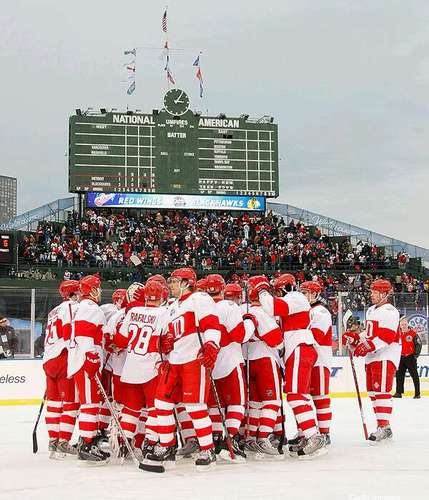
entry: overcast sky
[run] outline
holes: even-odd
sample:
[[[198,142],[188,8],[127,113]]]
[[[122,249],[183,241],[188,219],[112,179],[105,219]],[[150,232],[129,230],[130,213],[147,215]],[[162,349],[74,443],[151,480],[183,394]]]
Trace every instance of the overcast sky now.
[[[273,115],[279,126],[281,195],[279,200],[429,248],[428,200],[429,162],[429,2],[425,0],[298,0],[255,2],[240,0],[169,0],[168,19],[170,46],[183,49],[172,53],[171,68],[178,85],[190,93],[192,109],[232,115]],[[52,0],[3,0],[0,21],[0,99],[0,174],[18,176],[18,210],[23,211],[68,195],[67,178],[68,117],[76,108],[101,107],[150,111],[161,106],[165,85],[160,50],[138,49],[136,92],[130,97],[125,94],[123,50],[135,47],[162,47],[161,19],[165,3],[146,0],[75,0],[71,2]],[[206,97],[200,101],[192,62],[200,50]]]

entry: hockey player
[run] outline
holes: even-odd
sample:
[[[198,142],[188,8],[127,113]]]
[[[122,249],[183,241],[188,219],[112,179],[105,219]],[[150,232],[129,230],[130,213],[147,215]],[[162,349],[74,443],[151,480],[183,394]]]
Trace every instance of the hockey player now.
[[[212,433],[212,426],[208,413],[207,404],[210,386],[208,370],[213,369],[219,349],[220,336],[219,321],[216,315],[214,301],[207,294],[195,291],[197,281],[195,271],[191,268],[181,268],[172,272],[168,281],[171,295],[177,299],[169,308],[168,334],[162,337],[160,346],[163,353],[169,354],[169,360],[163,363],[160,370],[160,378],[156,393],[155,402],[160,441],[153,454],[148,455],[146,459],[158,462],[174,462],[175,458],[176,445],[174,411],[174,403],[183,402],[195,428],[201,452],[195,463],[198,468],[208,468],[216,461]]]
[[[329,389],[330,373],[332,362],[332,318],[330,313],[326,307],[321,303],[320,296],[322,289],[321,285],[315,281],[305,281],[300,286],[300,291],[305,295],[311,306],[311,323],[310,327],[315,341],[315,347],[318,354],[318,358],[312,370],[311,375],[310,394],[313,400],[316,411],[317,420],[320,434],[325,438],[326,445],[330,445],[330,426],[332,418],[331,403],[329,395]]]
[[[392,285],[388,280],[377,279],[370,285],[372,306],[366,311],[365,334],[360,334],[354,331],[345,331],[342,338],[352,347],[354,356],[365,357],[366,382],[368,394],[371,400],[377,421],[377,430],[369,435],[369,441],[373,444],[392,438],[392,432],[390,426],[390,418],[392,411],[392,401],[391,392],[394,378],[400,359],[401,349],[399,327],[399,311],[388,301],[392,290]]]
[[[318,356],[314,345],[315,341],[310,328],[310,313],[311,307],[307,299],[301,292],[295,291],[296,285],[294,276],[290,274],[282,274],[273,282],[275,297],[270,294],[270,285],[265,277],[255,277],[254,286],[259,296],[259,300],[264,310],[272,317],[279,317],[280,325],[284,339],[284,354],[285,370],[284,391],[287,395],[287,400],[293,411],[298,429],[303,438],[291,451],[299,457],[306,457],[321,454],[325,444],[325,440],[319,433],[314,413],[308,397],[310,390],[311,373]]]
[[[249,317],[253,317],[252,326],[252,334],[247,346],[243,350],[249,362],[250,395],[249,408],[249,424],[248,437],[246,441],[246,450],[273,457],[282,457],[277,447],[270,438],[273,434],[278,414],[282,403],[281,374],[280,368],[282,364],[278,350],[283,344],[282,333],[274,318],[266,313],[260,304],[257,290],[254,285],[260,283],[260,277],[256,276],[248,279],[248,299],[250,303],[250,307],[245,306]]]
[[[224,410],[227,430],[232,439],[234,453],[237,459],[246,459],[246,454],[239,448],[239,430],[244,416],[247,392],[244,371],[244,362],[241,345],[246,339],[246,332],[240,307],[233,300],[223,299],[223,291],[225,287],[225,282],[222,276],[218,274],[211,274],[206,277],[206,291],[214,299],[216,315],[218,315],[221,333],[220,348],[213,371],[213,376],[221,404]],[[212,393],[209,404],[209,410],[212,421],[217,453],[225,460],[230,460],[230,455],[226,444],[222,439],[222,422],[214,395]]]
[[[76,401],[74,384],[73,380],[67,378],[68,347],[71,334],[71,324],[78,305],[79,293],[79,282],[74,280],[67,280],[60,283],[59,290],[63,302],[48,314],[45,339],[45,345],[43,359],[43,368],[46,374],[46,401],[47,411],[45,420],[48,429],[50,458],[57,458],[69,455],[76,456],[77,452],[76,448],[70,445],[70,440],[72,436],[79,407]]]
[[[69,349],[68,368],[68,376],[73,378],[77,391],[80,405],[79,428],[78,459],[85,461],[105,463],[109,457],[109,453],[99,450],[96,437],[101,399],[95,377],[100,375],[102,356],[103,327],[105,323],[105,317],[101,309],[98,305],[101,295],[101,282],[98,275],[87,275],[79,281],[79,290],[82,297],[76,312],[73,325]]]
[[[143,294],[144,303],[134,302],[131,308],[127,309],[126,315],[118,331],[115,335],[113,341],[118,348],[127,349],[127,354],[121,377],[122,389],[121,399],[123,404],[121,425],[127,438],[132,442],[137,432],[141,411],[145,406],[148,410],[148,418],[146,424],[146,437],[143,449],[143,457],[154,451],[154,447],[158,440],[156,416],[154,401],[158,378],[158,366],[161,361],[161,356],[159,351],[160,335],[165,331],[168,320],[168,313],[162,305],[165,296],[163,284],[155,280],[146,283]]]
[[[106,318],[106,324],[103,329],[104,339],[103,351],[104,351],[101,380],[106,393],[111,400],[120,401],[120,372],[124,363],[123,355],[121,356],[109,349],[109,345],[118,323],[124,317],[124,309],[127,302],[126,289],[116,289],[112,295],[112,304],[105,304],[100,307]],[[111,415],[105,400],[100,406],[98,444],[108,441],[107,432],[111,419]]]

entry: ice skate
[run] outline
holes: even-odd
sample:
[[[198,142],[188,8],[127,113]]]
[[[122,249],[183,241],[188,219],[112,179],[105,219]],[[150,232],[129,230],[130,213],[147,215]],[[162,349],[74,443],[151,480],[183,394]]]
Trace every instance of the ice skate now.
[[[214,448],[207,450],[200,450],[198,457],[195,462],[196,468],[199,471],[205,471],[209,470],[216,465],[216,454]]]
[[[378,427],[376,431],[370,434],[369,438],[368,439],[371,445],[375,445],[380,443],[381,442],[388,442],[393,436],[390,426],[385,426],[383,427]]]
[[[288,442],[288,449],[290,456],[295,457],[297,456],[298,451],[302,449],[306,443],[306,439],[302,436],[297,435],[297,436]]]
[[[273,459],[280,460],[284,458],[283,454],[279,453],[278,446],[274,446],[272,442],[271,442],[269,438],[261,438],[263,439],[258,439],[257,444],[258,448],[260,452],[258,458],[264,459],[269,458]]]
[[[147,440],[144,440],[141,450],[142,455],[142,459],[144,459],[150,454],[154,453],[154,450],[156,445],[151,443]]]
[[[91,442],[87,443],[81,437],[78,444],[78,459],[86,463],[97,465],[103,465],[109,462],[110,455],[106,452],[102,451],[97,445],[97,438],[93,438]]]
[[[190,458],[194,455],[200,451],[198,440],[195,438],[191,438],[186,441],[186,442],[184,446],[177,451],[177,458],[186,458],[184,459]]]
[[[297,455],[298,459],[303,459],[301,460],[309,459],[326,454],[327,450],[324,437],[320,434],[315,434],[307,439],[304,445],[301,449],[297,451]]]
[[[244,451],[240,448],[239,443],[240,437],[237,435],[231,438],[233,451],[235,456],[234,460],[231,457],[231,455],[227,445],[226,440],[222,440],[219,455],[223,460],[234,463],[243,463],[246,459],[246,455]]]
[[[55,459],[57,456],[57,451],[58,439],[56,438],[51,438],[50,440],[49,438],[49,443],[48,447],[49,457],[51,459]]]
[[[279,454],[284,454],[284,452],[283,447],[287,445],[289,443],[285,435],[284,438],[282,445],[280,444],[281,442],[282,436],[279,436],[275,434],[270,434],[269,437],[270,443],[271,441],[272,446],[278,450]]]
[[[331,445],[331,441],[330,434],[328,433],[322,433],[321,435],[323,436],[325,440],[325,444],[326,446],[330,446]]]
[[[260,451],[257,444],[256,438],[251,437],[253,438],[248,438],[245,442],[244,446],[244,450],[248,452],[256,454],[256,453],[260,453]]]
[[[118,453],[118,457],[120,460],[122,464],[127,460],[131,460],[132,458],[129,452],[128,448],[122,439],[121,440]],[[133,447],[132,440],[133,439],[128,439],[128,443],[130,444],[131,448]]]
[[[154,448],[153,453],[148,453],[143,463],[150,465],[163,465],[165,469],[167,469],[175,467],[176,457],[177,445],[165,447],[158,444]]]
[[[63,439],[64,440],[59,440],[57,446],[57,458],[77,457],[78,453],[77,447],[76,446],[72,446],[68,441]]]

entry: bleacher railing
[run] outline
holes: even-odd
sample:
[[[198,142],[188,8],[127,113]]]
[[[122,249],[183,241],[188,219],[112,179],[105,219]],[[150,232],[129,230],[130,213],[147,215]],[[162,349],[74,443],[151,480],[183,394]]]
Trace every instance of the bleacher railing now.
[[[17,339],[16,358],[27,358],[40,357],[43,351],[43,336],[47,315],[52,308],[59,304],[61,300],[57,291],[53,289],[29,288],[25,289],[7,288],[0,288],[0,313],[7,318],[10,324],[14,328]],[[333,327],[334,355],[340,356],[346,354],[341,344],[341,339],[343,332],[343,316],[349,308],[363,323],[366,311],[369,306],[367,295],[362,292],[352,291],[350,292],[340,292],[328,300],[328,306],[331,310],[334,323]],[[407,316],[410,326],[418,332],[423,342],[422,354],[429,354],[428,345],[428,293],[394,293],[393,302],[400,312]],[[103,292],[102,303],[111,302],[112,289],[105,288]]]

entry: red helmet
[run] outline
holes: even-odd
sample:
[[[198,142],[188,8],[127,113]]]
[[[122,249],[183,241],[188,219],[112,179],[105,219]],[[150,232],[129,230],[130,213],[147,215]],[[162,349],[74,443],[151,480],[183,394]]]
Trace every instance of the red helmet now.
[[[190,287],[195,287],[197,281],[197,277],[195,272],[192,268],[188,267],[183,267],[185,268],[180,268],[175,270],[171,273],[170,277],[182,280],[187,280]]]
[[[239,284],[235,283],[230,283],[225,286],[224,291],[224,298],[226,299],[241,298],[242,296],[242,288]]]
[[[247,281],[248,287],[248,298],[250,301],[254,301],[258,300],[259,296],[258,291],[254,288],[260,283],[265,283],[269,286],[269,280],[264,276],[253,276]]]
[[[223,277],[219,274],[209,274],[206,278],[206,291],[210,294],[218,294],[222,292],[222,291],[225,287],[225,282]]]
[[[165,286],[167,286],[167,282],[165,278],[160,274],[156,274],[154,275],[153,275],[148,278],[146,283],[148,283],[152,281],[156,281],[160,283]]]
[[[136,301],[143,302],[144,300],[144,292],[145,286],[142,284],[138,282],[133,282],[128,288],[126,292],[127,301],[130,302]]]
[[[322,292],[322,288],[320,284],[318,282],[314,281],[304,281],[300,286],[300,291],[307,291],[313,293],[319,294]]]
[[[151,280],[151,281],[146,283],[143,294],[145,301],[159,301],[164,299],[164,289],[163,285],[159,282],[155,280]]]
[[[100,276],[97,274],[93,275],[89,275],[84,277],[80,279],[79,284],[79,289],[83,296],[87,296],[90,295],[93,288],[98,288],[98,290],[101,286],[101,283]]]
[[[205,278],[201,278],[203,279],[198,280],[196,284],[196,286],[197,290],[206,292],[207,286],[207,279]]]
[[[72,295],[79,291],[79,281],[75,280],[65,280],[60,283],[59,290],[59,292],[63,299],[67,299]]]
[[[289,285],[295,287],[296,285],[295,277],[291,274],[287,273],[285,273],[276,278],[273,283],[273,286],[275,290],[282,290],[287,286]]]
[[[377,279],[371,283],[370,288],[372,290],[373,290],[384,293],[390,293],[392,290],[392,285],[390,281],[383,279]]]
[[[112,295],[112,302],[115,304],[120,301],[121,308],[122,306],[123,308],[126,304],[127,294],[127,290],[125,289],[118,289],[114,291]]]

